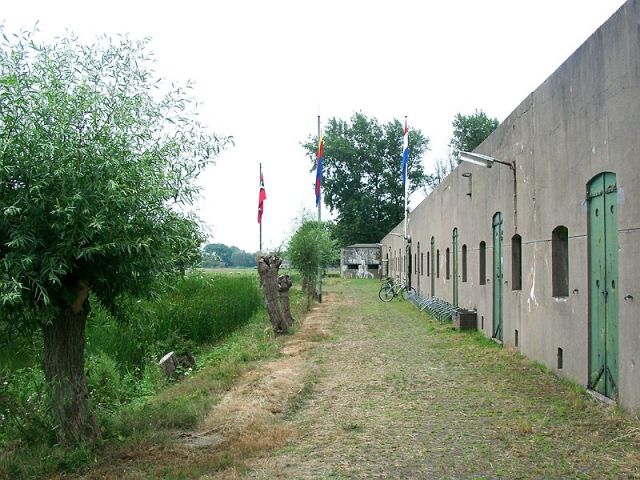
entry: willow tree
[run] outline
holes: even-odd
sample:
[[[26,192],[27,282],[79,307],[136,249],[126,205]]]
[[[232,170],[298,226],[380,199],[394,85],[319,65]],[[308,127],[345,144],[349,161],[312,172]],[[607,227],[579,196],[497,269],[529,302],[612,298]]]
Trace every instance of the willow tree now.
[[[99,438],[99,430],[89,407],[84,364],[85,329],[91,293],[105,305],[112,305],[120,293],[144,291],[151,280],[180,269],[196,257],[202,239],[196,221],[183,213],[198,191],[193,180],[230,140],[210,133],[196,119],[196,106],[187,87],[168,85],[154,76],[147,41],[101,38],[92,44],[82,44],[72,35],[44,45],[29,33],[8,36],[0,44],[0,302],[5,316],[25,329],[41,329],[44,339],[44,368],[58,440],[63,443],[90,442]]]
[[[313,294],[315,285],[314,281],[319,269],[324,270],[332,261],[336,259],[338,248],[328,229],[328,223],[312,220],[310,216],[303,214],[294,233],[288,243],[287,255],[292,267],[299,271],[302,277],[304,289],[307,295],[307,310],[310,310],[310,300]]]

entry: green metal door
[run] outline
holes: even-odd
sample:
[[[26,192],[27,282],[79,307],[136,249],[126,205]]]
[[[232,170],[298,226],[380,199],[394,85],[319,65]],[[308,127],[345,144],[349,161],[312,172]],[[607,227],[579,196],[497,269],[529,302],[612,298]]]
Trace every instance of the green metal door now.
[[[503,263],[502,250],[503,236],[502,225],[503,221],[501,212],[498,212],[494,215],[492,224],[493,228],[493,334],[493,338],[502,341],[503,334],[502,329],[502,293]]]
[[[590,348],[589,387],[594,390],[610,398],[616,398],[618,393],[619,352],[618,337],[618,249],[617,226],[617,196],[616,177],[614,173],[606,172],[595,177],[589,184],[587,190],[587,198],[589,203],[588,218],[589,270],[589,313],[590,319],[589,328]]]
[[[431,249],[430,253],[431,263],[431,267],[430,271],[431,277],[431,297],[435,297],[435,240],[433,236],[431,239]]]
[[[457,228],[454,228],[453,233],[453,305],[457,307],[458,305],[458,232]]]
[[[417,245],[416,264],[414,268],[416,272],[417,277],[416,278],[416,284],[417,282],[416,290],[419,295],[421,294],[420,289],[420,282],[422,271],[421,273],[421,268],[422,264],[420,254],[421,256],[420,247],[420,242],[418,242]]]

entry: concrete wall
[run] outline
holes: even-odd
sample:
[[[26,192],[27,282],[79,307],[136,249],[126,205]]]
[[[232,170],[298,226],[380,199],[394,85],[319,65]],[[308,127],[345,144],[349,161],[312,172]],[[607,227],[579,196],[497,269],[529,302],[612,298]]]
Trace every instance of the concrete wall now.
[[[374,247],[346,247],[341,250],[341,276],[344,278],[379,278],[381,269],[381,248],[378,246]]]
[[[503,215],[503,342],[560,374],[587,386],[589,371],[589,278],[586,185],[601,172],[615,172],[618,190],[619,287],[619,401],[629,409],[640,408],[640,48],[640,0],[629,0],[532,94],[528,96],[476,151],[515,164],[515,172],[505,165],[494,165],[491,169],[463,163],[455,170],[410,214],[409,233],[412,239],[412,250],[419,261],[418,274],[412,269],[412,283],[423,296],[430,294],[432,272],[426,265],[432,236],[440,253],[440,275],[435,277],[435,296],[453,302],[453,279],[445,277],[446,249],[452,250],[452,231],[457,227],[460,265],[462,245],[467,247],[467,283],[458,274],[460,306],[477,310],[479,325],[487,336],[492,336],[492,218],[497,211]],[[557,225],[568,228],[569,274],[569,296],[562,299],[552,296],[551,235]],[[383,240],[383,257],[389,255],[390,274],[404,272],[403,238],[389,234]],[[522,290],[512,290],[512,238],[517,232],[522,238]],[[479,244],[486,241],[486,285],[479,282]],[[557,369],[557,348],[563,349],[563,369]],[[403,232],[401,223],[392,231],[396,234]],[[469,197],[469,179],[462,174],[471,174],[471,193]]]

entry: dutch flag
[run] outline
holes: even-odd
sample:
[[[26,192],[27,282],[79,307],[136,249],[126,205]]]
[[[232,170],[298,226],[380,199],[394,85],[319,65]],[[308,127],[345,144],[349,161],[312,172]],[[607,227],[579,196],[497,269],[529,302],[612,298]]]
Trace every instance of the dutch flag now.
[[[408,159],[409,155],[409,151],[408,132],[407,120],[405,117],[405,122],[403,142],[403,149],[402,170],[402,174],[403,186],[406,186],[407,172]]]

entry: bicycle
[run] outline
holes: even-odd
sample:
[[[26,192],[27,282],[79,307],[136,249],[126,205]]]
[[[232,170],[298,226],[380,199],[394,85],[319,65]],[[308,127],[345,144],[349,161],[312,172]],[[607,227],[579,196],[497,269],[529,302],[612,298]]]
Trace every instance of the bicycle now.
[[[387,278],[382,285],[379,292],[379,298],[384,302],[388,302],[400,295],[406,300],[412,295],[416,294],[415,288],[409,286],[403,281],[397,278],[394,282],[391,278]]]

